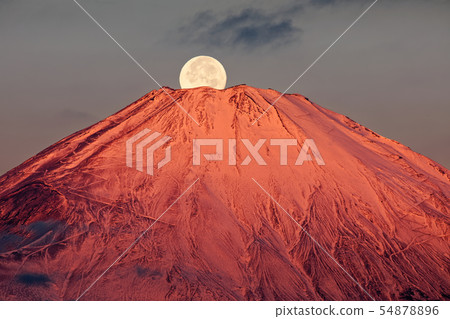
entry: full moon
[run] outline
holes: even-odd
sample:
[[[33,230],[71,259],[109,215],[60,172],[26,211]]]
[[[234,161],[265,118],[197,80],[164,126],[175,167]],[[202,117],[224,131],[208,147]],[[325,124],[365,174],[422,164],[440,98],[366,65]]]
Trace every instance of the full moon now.
[[[224,68],[218,60],[208,56],[198,56],[191,59],[185,64],[181,70],[179,79],[181,88],[184,89],[206,86],[218,89],[224,89],[226,85],[226,73]]]

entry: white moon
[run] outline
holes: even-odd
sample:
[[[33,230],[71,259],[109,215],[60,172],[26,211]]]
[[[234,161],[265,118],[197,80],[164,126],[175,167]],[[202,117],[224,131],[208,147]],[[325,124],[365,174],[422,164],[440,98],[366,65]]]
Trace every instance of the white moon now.
[[[198,56],[189,60],[183,67],[180,73],[179,81],[182,89],[194,88],[204,86],[211,87],[217,89],[224,89],[226,85],[226,73],[224,68],[218,60],[208,56]]]

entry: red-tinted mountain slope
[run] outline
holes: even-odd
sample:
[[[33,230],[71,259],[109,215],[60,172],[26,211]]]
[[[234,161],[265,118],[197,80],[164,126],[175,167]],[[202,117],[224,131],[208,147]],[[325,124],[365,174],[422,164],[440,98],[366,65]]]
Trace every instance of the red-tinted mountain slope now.
[[[88,128],[75,133],[48,148],[0,178],[0,299],[13,300],[49,299],[54,300],[77,299],[117,258],[146,229],[163,213],[167,211],[142,238],[83,295],[84,300],[368,300],[370,294],[375,300],[450,299],[449,252],[449,170],[393,140],[382,137],[345,117],[323,108],[296,94],[283,96],[256,124],[251,125],[279,95],[276,91],[239,86],[220,91],[209,88],[182,90],[165,89],[198,121],[200,127],[161,90],[153,91],[119,112]],[[157,161],[164,159],[164,148],[171,147],[172,160],[149,175],[126,165],[126,141],[146,128],[172,138],[156,153]],[[215,152],[212,146],[202,146],[201,165],[193,165],[193,138],[224,139],[224,157],[222,161],[208,161],[202,154]],[[319,165],[315,160],[294,166],[303,142],[312,138],[326,165]],[[288,147],[287,165],[280,165],[280,146],[270,145],[270,139],[296,139],[299,145]],[[261,139],[267,139],[258,151],[267,165],[258,165],[241,140],[246,138],[254,145]],[[229,165],[229,139],[238,141],[236,165]],[[170,206],[198,177],[197,182],[174,205]],[[249,154],[251,160],[247,166],[241,164]],[[262,188],[266,190],[286,211],[280,208]],[[297,225],[288,214],[302,226]]]

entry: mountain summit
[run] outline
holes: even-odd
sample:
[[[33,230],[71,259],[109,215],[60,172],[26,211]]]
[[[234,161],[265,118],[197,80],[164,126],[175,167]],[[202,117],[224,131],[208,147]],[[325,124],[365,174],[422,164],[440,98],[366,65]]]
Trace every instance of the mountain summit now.
[[[346,117],[321,107],[301,95],[289,93],[278,100],[275,107],[268,108],[280,96],[280,92],[241,85],[224,90],[204,88],[173,90],[166,87],[149,93],[117,113],[56,143],[7,173],[0,178],[0,299],[5,300],[88,300],[372,300],[441,300],[450,298],[449,251],[449,174],[446,168],[394,141],[381,136]]]

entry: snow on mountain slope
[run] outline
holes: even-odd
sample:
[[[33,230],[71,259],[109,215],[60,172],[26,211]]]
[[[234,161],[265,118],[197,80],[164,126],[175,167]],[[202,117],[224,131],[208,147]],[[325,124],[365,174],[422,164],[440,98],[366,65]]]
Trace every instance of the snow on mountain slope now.
[[[82,300],[370,300],[369,294],[376,300],[441,300],[450,298],[449,251],[449,174],[446,168],[394,141],[380,136],[346,117],[323,108],[296,94],[283,96],[256,124],[251,125],[281,93],[242,85],[223,90],[200,88],[185,90],[164,89],[199,122],[199,126],[186,115],[162,89],[153,91],[117,113],[94,125],[71,135],[46,149],[0,178],[0,300],[72,300],[80,296],[127,247],[165,211],[167,211],[130,251],[121,259],[83,296]],[[125,142],[146,128],[172,138],[163,148],[170,146],[173,159],[151,176],[126,165]],[[224,160],[209,161],[202,155],[200,165],[193,165],[193,139],[224,139]],[[313,139],[326,165],[319,165],[315,160],[294,166],[303,141]],[[248,165],[241,165],[249,153],[241,139],[248,139],[253,145],[260,139],[267,139],[259,151],[267,165],[258,165],[253,157]],[[270,145],[270,139],[296,139],[300,144],[288,147],[287,165],[280,165],[280,146]],[[229,139],[237,141],[237,165],[229,165]],[[198,182],[168,210],[170,206],[198,177]],[[286,211],[282,210],[254,181],[258,182]],[[203,146],[201,154],[214,153],[213,146]],[[313,241],[288,215],[292,216],[317,242]],[[161,149],[156,155],[158,161],[165,156]]]

